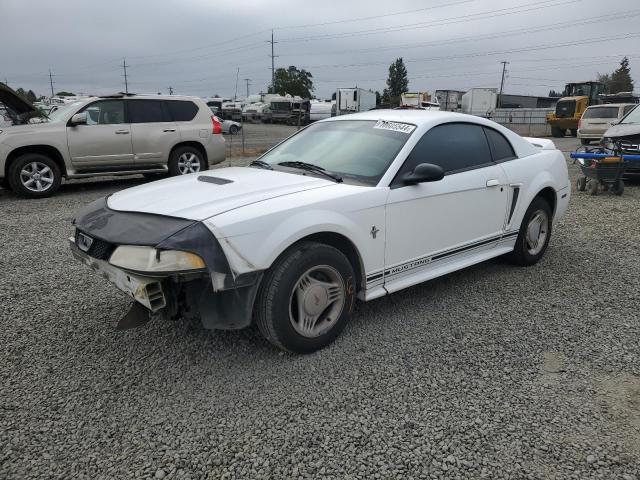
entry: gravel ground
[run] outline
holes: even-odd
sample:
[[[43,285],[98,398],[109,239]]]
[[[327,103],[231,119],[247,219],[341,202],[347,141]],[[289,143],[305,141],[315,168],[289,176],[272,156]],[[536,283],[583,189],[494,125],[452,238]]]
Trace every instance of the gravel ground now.
[[[72,213],[91,200],[141,182],[139,178],[67,183],[53,199],[24,201],[0,189],[0,273],[0,321],[3,334],[0,352],[0,479],[71,478],[243,478],[355,478],[620,479],[640,479],[640,325],[637,312],[640,301],[639,223],[640,185],[629,186],[622,197],[574,193],[566,218],[556,226],[547,255],[537,266],[521,269],[494,260],[360,306],[352,322],[333,346],[309,356],[289,356],[274,349],[253,329],[237,332],[210,332],[189,324],[154,322],[134,331],[116,332],[113,326],[129,306],[126,297],[71,258],[66,244]],[[562,149],[571,149],[574,139],[559,140]]]

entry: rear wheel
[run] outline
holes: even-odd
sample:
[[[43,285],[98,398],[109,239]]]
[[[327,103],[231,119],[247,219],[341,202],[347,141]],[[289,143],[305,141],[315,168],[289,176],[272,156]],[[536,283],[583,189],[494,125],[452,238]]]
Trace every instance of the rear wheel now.
[[[552,136],[556,138],[559,138],[564,137],[565,133],[565,130],[558,127],[552,126],[551,130],[552,132]]]
[[[254,317],[261,332],[273,345],[288,351],[298,353],[310,353],[324,347],[332,342],[344,328],[350,316],[355,299],[354,269],[343,253],[333,247],[315,242],[304,242],[293,247],[274,263],[265,276],[256,300]]]
[[[612,193],[619,196],[623,194],[624,190],[624,183],[622,179],[620,179],[615,183],[617,184],[612,185],[611,189]]]
[[[586,187],[586,177],[579,177],[576,182],[576,186],[578,191],[585,191]]]
[[[538,262],[544,254],[547,248],[550,239],[552,227],[552,211],[547,201],[540,197],[536,197],[530,205],[524,216],[513,252],[508,254],[508,258],[512,263],[523,266],[529,266]]]
[[[24,197],[37,198],[48,197],[57,191],[61,183],[62,175],[59,167],[54,160],[47,156],[37,153],[27,153],[17,158],[11,165],[8,178],[11,189],[16,193]]]
[[[573,137],[577,137],[577,129],[570,129],[571,136]]]
[[[593,196],[597,195],[598,193],[598,188],[599,184],[597,180],[593,179],[591,179],[591,180],[588,184],[588,193]]]
[[[198,172],[207,169],[206,162],[201,152],[197,148],[189,146],[183,146],[175,149],[171,155],[168,166],[170,175],[175,176]]]
[[[232,136],[233,135],[237,134],[239,130],[239,127],[235,125],[232,125],[231,127],[230,125],[229,132]]]

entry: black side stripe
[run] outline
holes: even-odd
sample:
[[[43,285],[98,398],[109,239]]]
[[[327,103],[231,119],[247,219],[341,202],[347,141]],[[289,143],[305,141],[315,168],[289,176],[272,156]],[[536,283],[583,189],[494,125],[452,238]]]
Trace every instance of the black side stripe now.
[[[483,241],[477,242],[429,257],[430,256],[421,257],[406,263],[398,265],[390,269],[385,270],[384,273],[386,276],[409,272],[433,262],[439,260],[485,245],[502,240],[509,239],[515,237],[519,234],[519,231],[512,231]],[[367,277],[367,283],[380,279],[384,272],[377,272]],[[402,269],[404,265],[414,264],[417,263],[417,265],[408,268]],[[392,274],[391,275],[392,270],[398,270]]]

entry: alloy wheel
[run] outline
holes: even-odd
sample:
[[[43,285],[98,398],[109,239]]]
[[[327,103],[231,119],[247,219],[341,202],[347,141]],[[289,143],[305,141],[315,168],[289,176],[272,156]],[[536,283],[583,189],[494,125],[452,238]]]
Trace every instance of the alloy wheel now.
[[[197,155],[191,152],[185,152],[178,157],[178,168],[181,175],[198,172],[200,171],[200,160]]]
[[[51,188],[54,182],[54,173],[51,168],[42,162],[35,161],[25,165],[20,172],[20,180],[23,186],[30,191],[35,192],[44,192]]]

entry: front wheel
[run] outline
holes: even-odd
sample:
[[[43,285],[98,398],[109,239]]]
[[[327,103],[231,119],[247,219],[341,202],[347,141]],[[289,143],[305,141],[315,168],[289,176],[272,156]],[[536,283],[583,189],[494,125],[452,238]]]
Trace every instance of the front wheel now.
[[[560,138],[564,137],[565,133],[564,129],[560,129],[559,127],[553,127],[551,128],[552,134],[552,136],[556,138]]]
[[[169,175],[174,176],[183,175],[191,173],[196,173],[202,170],[206,170],[206,162],[201,152],[197,148],[188,146],[177,147],[172,153],[168,165]]]
[[[296,353],[310,353],[328,345],[339,335],[348,322],[355,300],[354,271],[349,261],[342,252],[331,246],[314,242],[303,242],[293,247],[282,255],[266,273],[258,294],[254,311],[254,318],[262,334],[274,345],[284,350]]]
[[[27,153],[17,158],[11,165],[9,172],[9,184],[11,188],[15,193],[24,197],[37,198],[48,197],[57,191],[61,183],[61,170],[55,161],[49,157],[38,153]]]
[[[529,266],[538,262],[544,254],[547,248],[550,239],[552,227],[552,211],[547,201],[540,197],[536,197],[530,205],[525,214],[521,225],[514,249],[508,256],[509,259],[512,263],[523,266]]]
[[[624,183],[622,179],[619,179],[612,187],[611,191],[616,195],[621,196],[624,192]]]

